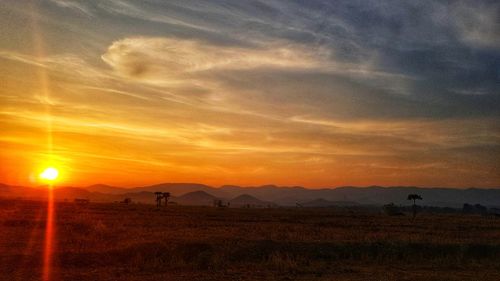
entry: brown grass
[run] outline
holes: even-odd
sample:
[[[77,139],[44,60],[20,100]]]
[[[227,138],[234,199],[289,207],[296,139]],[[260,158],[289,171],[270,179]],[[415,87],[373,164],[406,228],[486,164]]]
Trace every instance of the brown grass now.
[[[160,210],[148,205],[93,204],[86,206],[78,206],[71,203],[58,203],[56,207],[56,238],[54,280],[500,280],[500,220],[467,215],[420,214],[414,223],[409,217],[391,217],[365,210],[321,209],[223,209],[175,206]],[[45,202],[2,200],[0,204],[0,280],[38,280],[40,275],[45,223]]]

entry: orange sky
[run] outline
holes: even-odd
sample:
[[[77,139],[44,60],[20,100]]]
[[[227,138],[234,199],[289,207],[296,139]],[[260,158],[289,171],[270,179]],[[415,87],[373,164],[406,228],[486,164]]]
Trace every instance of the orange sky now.
[[[274,6],[283,16],[266,18],[251,5],[225,10],[215,2],[202,9],[188,8],[208,15],[203,21],[157,3],[158,7],[137,6],[127,0],[104,4],[52,0],[28,5],[12,2],[0,4],[0,182],[18,185],[38,185],[38,172],[50,165],[60,170],[59,184],[81,186],[99,183],[124,186],[135,186],[166,182],[198,182],[217,186],[225,184],[250,185],[274,184],[313,187],[330,187],[344,185],[408,185],[470,187],[500,187],[499,148],[500,134],[498,113],[494,109],[498,104],[498,80],[492,84],[485,77],[481,84],[475,85],[476,76],[490,77],[488,70],[468,70],[470,83],[466,85],[457,77],[441,76],[442,84],[431,80],[438,75],[430,70],[439,67],[452,69],[459,61],[435,60],[436,67],[428,69],[406,62],[404,66],[397,63],[408,49],[402,48],[417,39],[401,36],[396,50],[389,55],[372,44],[362,28],[339,16],[349,37],[335,33],[334,22],[325,22],[332,30],[317,30],[314,24],[316,9],[304,6],[301,19],[286,13],[299,7]],[[498,55],[498,46],[488,40],[489,32],[471,42],[467,30],[459,30],[464,36],[457,39],[463,47],[490,55]],[[243,13],[256,22],[275,28],[249,29]],[[218,22],[220,12],[231,21],[231,25]],[[381,33],[380,38],[389,38],[390,34]],[[301,40],[312,35],[316,40]],[[445,36],[438,32],[427,36]],[[351,46],[348,53],[342,43]],[[480,65],[482,57],[474,58]]]

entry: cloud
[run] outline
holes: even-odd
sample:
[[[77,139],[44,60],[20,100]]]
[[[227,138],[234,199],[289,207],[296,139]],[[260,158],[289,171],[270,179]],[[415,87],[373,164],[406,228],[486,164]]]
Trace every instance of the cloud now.
[[[120,0],[112,0],[100,3],[99,2],[99,7],[105,11],[112,14],[117,14],[141,20],[178,26],[203,31],[215,31],[202,25],[191,23],[192,19],[186,20],[181,17],[176,13],[170,13],[168,14],[160,13],[155,9],[149,6],[139,5],[139,6],[132,2]],[[151,6],[158,6],[158,4],[153,1]],[[162,10],[167,7],[158,7]]]
[[[4,51],[0,51],[0,58],[6,59],[14,61],[28,64],[36,66],[45,67],[46,65],[41,61],[32,56],[21,54],[16,52]]]
[[[407,86],[414,78],[401,74],[386,72],[377,69],[377,60],[375,56],[365,62],[346,62],[337,60],[334,51],[326,46],[318,45],[307,45],[281,40],[261,43],[250,47],[215,45],[205,41],[162,37],[130,37],[113,42],[102,56],[103,61],[107,63],[118,75],[128,78],[157,85],[177,87],[184,85],[196,86],[214,91],[221,91],[220,86],[223,79],[232,73],[243,72],[250,74],[265,71],[272,71],[276,75],[289,72],[300,72],[319,73],[345,77],[377,88],[381,88],[396,94],[405,94]]]
[[[270,43],[260,48],[250,49],[211,45],[201,41],[170,38],[158,38],[137,37],[133,38],[127,38],[114,42],[102,56],[104,61],[120,74],[133,78],[141,79],[168,80],[180,80],[187,79],[200,72],[223,69],[228,70],[235,70],[250,69],[262,67],[301,69],[327,69],[332,66],[328,62],[329,54],[328,50],[308,47],[290,43]]]
[[[36,56],[19,53],[20,52],[0,50],[0,59],[5,59],[13,61],[47,69],[55,73],[64,74],[66,77],[71,76],[75,78],[81,79],[83,78],[87,80],[99,80],[111,78],[111,76],[105,73],[105,72],[90,64],[85,60],[79,56],[70,53],[47,56]]]
[[[500,22],[499,18],[500,12],[500,4],[487,5],[484,3],[474,3],[462,1],[453,8],[451,14],[453,18],[453,24],[459,36],[460,40],[473,47],[486,48],[490,48],[500,50]]]
[[[70,9],[77,12],[78,13],[85,15],[89,17],[93,17],[93,13],[89,7],[86,4],[87,1],[75,0],[51,0],[49,1],[53,3],[60,7]]]

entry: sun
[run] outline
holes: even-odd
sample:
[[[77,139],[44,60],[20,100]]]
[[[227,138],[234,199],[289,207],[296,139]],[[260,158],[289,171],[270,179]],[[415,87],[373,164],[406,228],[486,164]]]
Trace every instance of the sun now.
[[[56,180],[59,174],[58,170],[57,169],[52,167],[48,167],[40,174],[40,178],[44,180],[51,181],[52,181]]]

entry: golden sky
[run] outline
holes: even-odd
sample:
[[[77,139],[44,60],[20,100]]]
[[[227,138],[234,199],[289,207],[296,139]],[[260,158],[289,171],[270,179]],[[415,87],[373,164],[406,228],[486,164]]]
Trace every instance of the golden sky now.
[[[130,1],[121,0],[93,1],[52,0],[48,1],[1,1],[0,9],[0,182],[19,185],[38,185],[37,174],[48,165],[60,169],[61,184],[80,186],[101,183],[124,186],[135,186],[166,182],[196,182],[214,185],[232,184],[245,185],[301,185],[313,188],[346,185],[405,185],[463,187],[500,187],[500,35],[496,16],[500,5],[485,1],[472,6],[464,2],[449,4],[436,1],[409,3],[382,1],[337,1],[330,3],[315,1]]]

